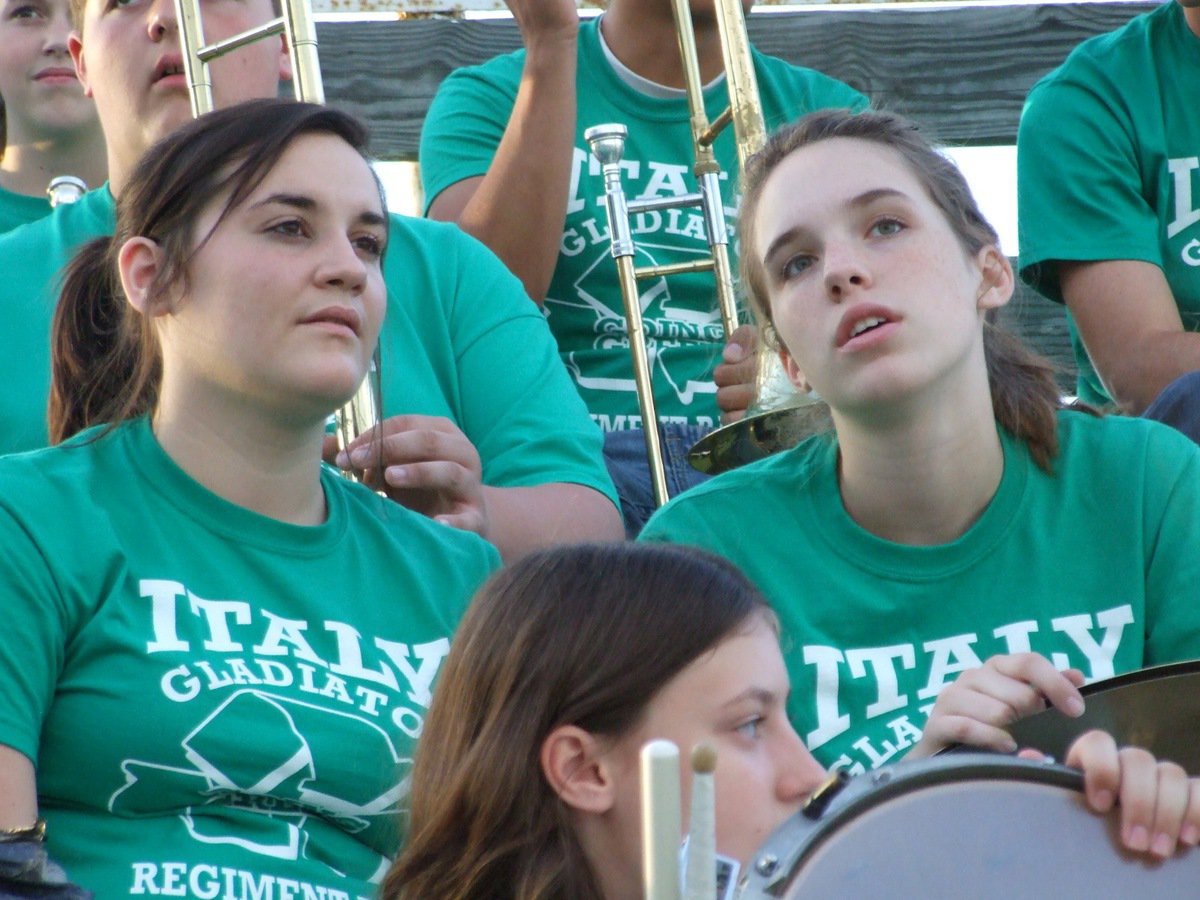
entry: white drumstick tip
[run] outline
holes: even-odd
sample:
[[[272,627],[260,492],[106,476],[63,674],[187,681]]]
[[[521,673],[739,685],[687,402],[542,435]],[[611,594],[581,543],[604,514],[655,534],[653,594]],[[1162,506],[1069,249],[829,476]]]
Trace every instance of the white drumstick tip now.
[[[672,742],[655,739],[642,747],[640,758],[642,797],[643,869],[646,900],[681,900],[679,857],[682,830],[681,817],[679,750]]]

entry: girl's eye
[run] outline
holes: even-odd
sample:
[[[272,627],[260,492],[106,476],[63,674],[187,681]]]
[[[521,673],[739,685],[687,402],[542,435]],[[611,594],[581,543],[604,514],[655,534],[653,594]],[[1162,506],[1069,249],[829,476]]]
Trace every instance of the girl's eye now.
[[[365,256],[372,259],[380,259],[383,253],[384,243],[380,238],[374,235],[363,235],[354,239],[354,243],[359,252]]]
[[[273,224],[268,230],[273,233],[289,237],[300,237],[305,236],[306,232],[302,222],[296,219],[291,219]]]
[[[902,231],[905,227],[903,223],[896,219],[890,218],[884,218],[875,222],[871,228],[871,233],[876,235],[885,237],[895,235]]]
[[[763,722],[763,718],[757,716],[738,726],[736,730],[740,734],[752,739],[757,739],[760,735]]]
[[[7,17],[14,20],[23,19],[30,20],[44,18],[42,10],[36,6],[30,5],[23,5],[11,10]]]
[[[808,269],[813,263],[813,257],[806,255],[796,255],[787,259],[782,265],[780,271],[780,276],[783,281],[787,281],[798,276]]]

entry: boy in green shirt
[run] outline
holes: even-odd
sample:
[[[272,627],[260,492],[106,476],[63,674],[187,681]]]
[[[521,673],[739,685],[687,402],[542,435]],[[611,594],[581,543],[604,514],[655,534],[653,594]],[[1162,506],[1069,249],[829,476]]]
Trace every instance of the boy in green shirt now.
[[[1173,381],[1200,367],[1200,273],[1200,122],[1189,87],[1200,78],[1200,5],[1182,0],[1137,17],[1120,30],[1086,41],[1030,92],[1021,122],[1018,145],[1021,274],[1047,296],[1068,305],[1079,372],[1078,396],[1095,405],[1114,403],[1126,411],[1161,419],[1200,439],[1193,382],[1184,381],[1162,394]]]
[[[573,0],[549,3],[509,0],[522,31],[526,49],[451,74],[437,94],[423,129],[420,158],[428,215],[454,221],[492,248],[521,279],[530,295],[543,308],[565,366],[605,438],[605,452],[622,501],[628,531],[634,534],[653,508],[621,295],[604,215],[604,184],[583,134],[591,126],[619,121],[629,129],[623,163],[625,188],[630,198],[669,197],[697,190],[692,173],[692,136],[669,0],[612,0],[601,17],[580,22]],[[673,494],[699,480],[684,459],[688,446],[719,422],[719,403],[728,413],[746,408],[745,381],[752,380],[752,364],[714,370],[724,340],[712,276],[703,272],[642,283],[640,287],[660,419],[666,438],[668,478]],[[864,108],[867,98],[833,78],[752,51],[767,130],[821,107]],[[638,264],[681,262],[709,254],[701,213],[690,209],[636,215],[633,222]],[[713,119],[728,103],[716,17],[711,4],[692,3],[707,113]],[[733,133],[727,128],[714,147],[723,172],[734,173],[738,165]],[[733,174],[722,183],[727,219],[732,224],[737,200]],[[731,347],[729,360],[740,359],[740,351]]]

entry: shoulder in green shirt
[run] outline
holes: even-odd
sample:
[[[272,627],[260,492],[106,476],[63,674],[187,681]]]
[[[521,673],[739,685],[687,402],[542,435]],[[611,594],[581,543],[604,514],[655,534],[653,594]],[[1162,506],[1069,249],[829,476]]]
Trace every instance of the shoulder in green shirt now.
[[[51,210],[48,199],[44,196],[32,196],[16,193],[0,187],[0,236],[49,214]]]

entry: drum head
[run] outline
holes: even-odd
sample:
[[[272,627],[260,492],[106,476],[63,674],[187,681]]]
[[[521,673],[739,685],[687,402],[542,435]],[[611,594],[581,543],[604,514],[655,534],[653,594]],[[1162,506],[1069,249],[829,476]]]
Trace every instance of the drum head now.
[[[1095,815],[1084,806],[1080,773],[1059,766],[984,754],[962,755],[895,765],[851,780],[814,821],[801,812],[780,827],[750,863],[738,897],[748,900],[772,898],[984,898],[1137,898],[1141,900],[1195,896],[1200,887],[1200,853],[1190,849],[1161,864],[1119,849],[1116,817]]]
[[[1189,661],[1140,670],[1087,685],[1080,690],[1085,699],[1085,713],[1078,718],[1071,718],[1052,708],[1017,722],[1008,729],[1020,747],[1034,748],[1062,760],[1072,742],[1088,729],[1099,728],[1111,733],[1119,744],[1141,746],[1159,757],[1179,763],[1189,773],[1200,774],[1200,661]]]

